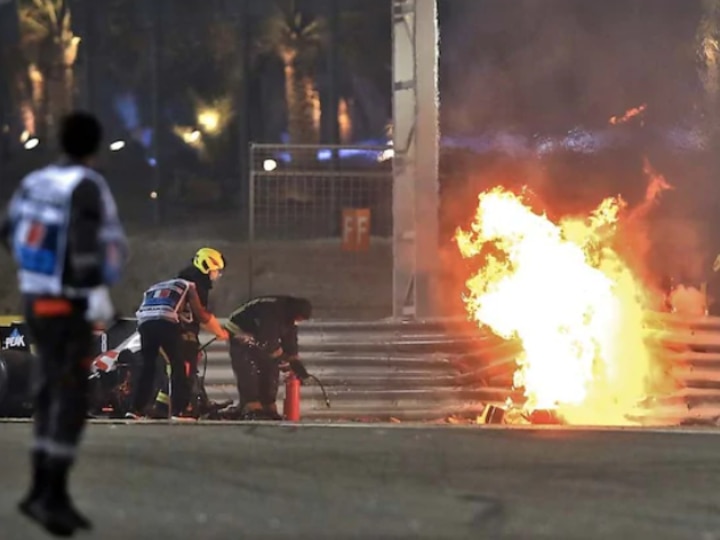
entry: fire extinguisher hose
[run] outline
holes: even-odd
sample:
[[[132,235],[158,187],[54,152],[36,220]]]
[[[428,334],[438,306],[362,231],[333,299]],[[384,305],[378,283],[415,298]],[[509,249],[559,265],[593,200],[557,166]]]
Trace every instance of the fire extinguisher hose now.
[[[216,341],[216,338],[213,338],[201,346],[198,350],[204,357],[203,362],[203,367],[202,382],[204,386],[204,384],[207,371],[208,356],[207,351],[207,347]]]
[[[321,389],[327,408],[331,408],[331,404],[324,386],[318,377],[314,376],[316,375],[309,374],[309,377],[315,381]]]

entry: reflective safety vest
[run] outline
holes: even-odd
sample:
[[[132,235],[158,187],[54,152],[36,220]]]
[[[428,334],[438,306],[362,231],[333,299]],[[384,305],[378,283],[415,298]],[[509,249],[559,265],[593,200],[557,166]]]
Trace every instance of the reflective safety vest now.
[[[180,321],[179,315],[185,305],[185,301],[192,283],[186,280],[178,279],[173,279],[158,283],[152,286],[144,293],[142,303],[136,312],[136,316],[139,325],[148,320],[153,320],[162,319],[177,323]]]
[[[104,257],[102,261],[104,285],[112,285],[119,279],[122,267],[127,257],[127,242],[118,218],[115,202],[103,177],[92,169],[79,165],[52,165],[33,172],[26,176],[12,198],[8,213],[8,220],[11,226],[11,239],[13,255],[17,265],[21,293],[79,298],[86,297],[91,288],[76,284],[70,286],[65,274],[73,193],[82,181],[93,181],[100,191],[101,226],[98,235]]]

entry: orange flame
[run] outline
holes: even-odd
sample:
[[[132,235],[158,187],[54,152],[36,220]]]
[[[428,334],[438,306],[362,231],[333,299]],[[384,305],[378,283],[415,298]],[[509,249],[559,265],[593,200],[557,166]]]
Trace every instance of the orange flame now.
[[[631,119],[641,114],[646,110],[647,106],[645,103],[637,107],[632,108],[627,111],[621,116],[613,116],[609,119],[609,123],[613,125],[621,124],[626,122]]]
[[[644,316],[648,295],[627,264],[612,246],[625,202],[620,198],[607,198],[585,219],[563,219],[556,225],[543,214],[535,213],[525,202],[524,198],[499,187],[480,195],[476,215],[470,231],[457,230],[455,239],[463,258],[477,258],[481,266],[467,282],[466,307],[471,318],[506,339],[519,339],[523,348],[514,377],[515,387],[524,389],[526,410],[552,409],[567,422],[574,424],[617,425],[633,423],[626,416],[646,397],[652,357],[645,342]]]
[[[645,217],[654,204],[656,203],[662,193],[673,188],[667,181],[664,176],[656,171],[652,166],[647,158],[643,158],[643,172],[649,181],[643,202],[632,212],[630,217],[635,218]]]

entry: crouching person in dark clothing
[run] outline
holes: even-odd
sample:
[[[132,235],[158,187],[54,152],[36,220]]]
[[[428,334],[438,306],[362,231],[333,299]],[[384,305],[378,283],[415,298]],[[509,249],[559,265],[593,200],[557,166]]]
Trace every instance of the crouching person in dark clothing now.
[[[306,299],[289,296],[264,296],[250,300],[232,313],[226,326],[231,334],[230,345],[230,355],[239,393],[241,414],[244,419],[281,420],[276,404],[281,366],[287,365],[302,381],[307,378],[308,374],[298,356],[298,339],[296,323],[310,319],[312,310],[310,302]]]

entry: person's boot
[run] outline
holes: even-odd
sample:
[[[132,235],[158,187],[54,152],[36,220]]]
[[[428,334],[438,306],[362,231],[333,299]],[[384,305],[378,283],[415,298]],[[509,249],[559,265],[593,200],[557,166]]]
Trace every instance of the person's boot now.
[[[56,460],[49,460],[50,464],[48,475],[48,500],[51,506],[56,506],[68,515],[74,527],[86,530],[92,530],[92,524],[89,519],[79,512],[75,506],[69,494],[67,487],[67,480],[69,471],[71,466],[71,462]]]
[[[46,490],[39,499],[30,500],[21,502],[19,506],[21,513],[44,528],[47,532],[55,536],[62,537],[71,537],[80,526],[80,521],[78,518],[84,519],[79,514],[75,515],[71,509],[61,503],[49,501]]]
[[[267,419],[262,410],[249,410],[251,411],[246,411],[241,414],[240,420],[252,421],[267,420]]]
[[[55,536],[62,537],[70,537],[75,533],[78,527],[76,525],[72,515],[68,512],[49,507],[43,499],[32,501],[25,505],[20,505],[20,511],[27,517],[41,526],[49,533]]]
[[[45,511],[40,520],[44,527],[53,534],[60,536],[69,536],[78,528],[88,530],[92,528],[92,523],[75,508],[67,490],[67,481],[71,462],[67,460],[47,459],[46,488],[40,501]]]
[[[263,407],[263,414],[265,419],[275,421],[282,421],[283,417],[278,413],[276,404],[271,405]]]
[[[248,403],[244,404],[241,410],[241,415],[240,419],[243,420],[255,421],[258,420],[265,420],[267,419],[262,408],[262,405],[258,402],[253,401]]]
[[[28,493],[19,503],[19,508],[22,513],[27,514],[31,504],[39,500],[42,494],[46,482],[45,453],[39,450],[34,450],[31,455],[31,463],[32,475],[31,486]]]
[[[167,405],[159,402],[155,402],[147,411],[147,418],[152,419],[168,419],[170,415],[170,412]]]
[[[91,521],[86,517],[77,509],[67,493],[66,492],[64,503],[67,509],[70,513],[73,521],[76,527],[77,528],[85,530],[92,530],[93,526]]]

